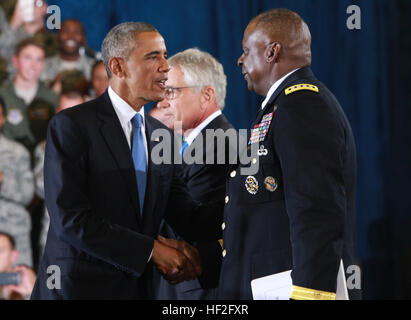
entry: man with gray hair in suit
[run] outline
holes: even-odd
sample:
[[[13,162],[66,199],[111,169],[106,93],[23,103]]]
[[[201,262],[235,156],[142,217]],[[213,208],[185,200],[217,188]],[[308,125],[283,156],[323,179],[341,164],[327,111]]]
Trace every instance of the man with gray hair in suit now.
[[[222,64],[207,52],[192,48],[178,53],[167,60],[171,68],[168,76],[166,98],[157,104],[158,108],[175,115],[175,121],[181,121],[181,130],[185,140],[179,153],[185,156],[187,154],[203,161],[190,164],[183,161],[183,178],[193,198],[201,202],[218,201],[224,201],[226,177],[229,168],[230,154],[235,156],[235,152],[229,152],[236,150],[237,132],[223,114],[225,102],[227,80]],[[196,300],[216,299],[215,289],[203,290],[198,279],[171,286],[164,280],[160,280],[156,289],[156,298],[161,299]],[[164,224],[162,231],[163,236],[180,239],[168,226]],[[223,210],[214,212],[216,220],[222,220]],[[213,144],[208,143],[213,140],[207,138],[210,133],[215,134]],[[219,144],[225,148],[219,148],[218,140],[225,143]],[[213,245],[219,247],[219,243],[215,241]],[[207,159],[214,159],[211,164]],[[174,128],[178,127],[175,122]]]

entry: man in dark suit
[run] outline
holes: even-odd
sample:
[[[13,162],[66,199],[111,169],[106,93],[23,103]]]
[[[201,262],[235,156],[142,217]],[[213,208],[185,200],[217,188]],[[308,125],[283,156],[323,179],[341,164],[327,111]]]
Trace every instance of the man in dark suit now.
[[[106,37],[102,46],[102,53],[109,77],[110,86],[107,92],[97,99],[63,111],[53,118],[49,127],[45,158],[45,194],[47,207],[50,213],[50,226],[44,254],[33,293],[32,299],[143,299],[150,296],[147,287],[151,263],[155,265],[170,282],[175,283],[192,279],[201,274],[198,251],[184,242],[179,241],[179,250],[167,246],[156,240],[160,222],[164,217],[185,239],[202,241],[219,238],[217,225],[222,222],[207,218],[208,209],[190,197],[186,187],[182,181],[179,166],[172,164],[156,164],[151,155],[152,150],[161,142],[157,132],[164,132],[166,127],[156,120],[144,114],[144,104],[150,101],[161,101],[164,97],[169,68],[164,40],[153,26],[143,23],[123,23],[113,28]],[[205,225],[208,229],[206,234],[200,232]]]
[[[335,299],[337,274],[342,260],[345,268],[354,264],[354,203],[356,172],[356,161],[354,140],[348,120],[334,95],[320,82],[315,78],[310,68],[311,60],[311,35],[308,27],[298,14],[286,9],[274,9],[259,15],[250,22],[245,31],[242,44],[243,52],[238,62],[250,90],[266,98],[256,115],[249,140],[249,145],[258,144],[258,151],[253,162],[258,162],[260,170],[254,175],[241,175],[241,164],[230,169],[223,226],[223,259],[219,283],[218,297],[222,299],[253,299],[251,280],[291,270],[292,286],[291,299]],[[358,290],[348,290],[352,299],[359,296]]]
[[[226,177],[229,168],[230,152],[232,156],[231,160],[236,160],[235,148],[237,141],[236,131],[226,118],[222,112],[225,105],[226,85],[226,77],[222,65],[208,53],[195,49],[188,49],[175,55],[168,60],[171,69],[168,76],[166,98],[157,104],[157,109],[163,110],[162,114],[169,114],[176,122],[180,120],[180,124],[172,125],[174,129],[181,128],[184,139],[181,150],[185,158],[191,156],[202,160],[189,164],[183,161],[183,180],[186,184],[193,198],[203,203],[224,201]],[[198,279],[173,286],[156,274],[155,289],[157,299],[200,300],[216,299],[215,289],[203,290]],[[168,238],[180,239],[166,223],[162,226],[161,234]],[[223,210],[214,212],[216,220],[222,220]],[[205,138],[212,133],[216,137],[210,145],[210,139]],[[207,157],[213,161],[207,162]],[[166,122],[169,118],[163,118]]]

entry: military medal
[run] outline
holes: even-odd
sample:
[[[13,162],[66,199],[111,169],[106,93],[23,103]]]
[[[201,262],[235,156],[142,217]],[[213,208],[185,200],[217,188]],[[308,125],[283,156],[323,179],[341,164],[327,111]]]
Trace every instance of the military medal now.
[[[261,123],[257,124],[251,132],[251,136],[248,144],[251,144],[264,141],[272,120],[274,112],[265,115],[262,119]]]
[[[258,189],[258,183],[257,179],[253,176],[249,176],[246,178],[245,185],[246,188],[249,193],[254,195],[257,193]]]
[[[261,145],[258,151],[257,152],[258,156],[266,156],[268,153],[268,151],[269,150],[265,149],[264,145]]]
[[[267,176],[264,181],[264,185],[266,189],[267,190],[271,192],[272,192],[276,191],[278,187],[278,183],[275,178],[271,177],[272,176]]]

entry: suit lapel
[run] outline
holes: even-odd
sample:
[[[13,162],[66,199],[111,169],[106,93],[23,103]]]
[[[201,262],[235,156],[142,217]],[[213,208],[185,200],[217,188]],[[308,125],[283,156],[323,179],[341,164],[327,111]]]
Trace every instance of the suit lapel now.
[[[107,91],[99,98],[102,102],[99,102],[98,116],[102,121],[100,131],[112,155],[116,162],[122,176],[125,181],[130,198],[131,201],[136,213],[136,218],[140,217],[140,211],[138,201],[138,193],[134,167],[131,152],[119,120],[118,119],[108,95]]]

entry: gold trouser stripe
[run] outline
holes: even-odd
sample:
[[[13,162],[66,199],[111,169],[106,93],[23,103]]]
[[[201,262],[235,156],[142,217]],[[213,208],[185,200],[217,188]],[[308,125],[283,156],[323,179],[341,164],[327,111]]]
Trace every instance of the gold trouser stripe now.
[[[218,241],[222,249],[223,249],[223,239],[219,239]]]
[[[311,289],[302,287],[296,286],[293,285],[292,290],[293,288],[291,295],[291,299],[298,300],[335,300],[336,296],[336,294],[332,292],[329,292]]]

